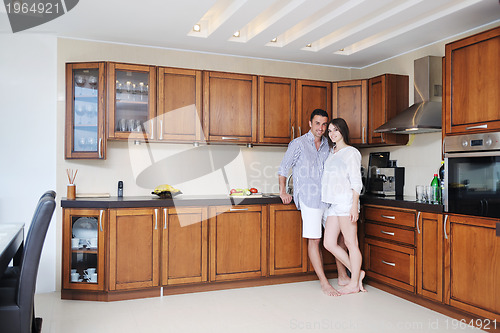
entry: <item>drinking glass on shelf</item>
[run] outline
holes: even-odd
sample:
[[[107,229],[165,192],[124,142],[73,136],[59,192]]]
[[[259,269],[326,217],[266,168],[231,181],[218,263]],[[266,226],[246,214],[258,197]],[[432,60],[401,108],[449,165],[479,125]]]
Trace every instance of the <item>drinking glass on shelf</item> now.
[[[125,119],[121,118],[123,119],[119,119],[118,123],[118,127],[117,125],[119,131],[121,132],[125,132],[127,130],[126,123],[126,119]]]
[[[138,118],[135,122],[135,131],[140,132],[142,131],[141,126],[141,122]]]
[[[92,124],[96,117],[95,118],[96,113],[95,106],[94,104],[87,104],[85,108],[86,113],[87,117],[87,124]]]
[[[142,102],[143,98],[144,92],[145,91],[145,87],[143,82],[139,82],[139,89],[140,99]]]
[[[128,130],[129,132],[133,132],[134,130],[135,124],[135,120],[133,119],[129,119],[128,122]]]
[[[132,89],[132,85],[131,81],[127,81],[125,85],[127,93],[128,94],[127,99],[129,99],[130,101],[131,97]]]
[[[97,77],[93,76],[90,76],[88,80],[89,85],[93,88],[92,94],[97,94],[96,88],[97,88],[98,81]]]
[[[82,89],[85,84],[86,81],[85,76],[81,75],[75,75],[75,82],[76,84],[79,88],[79,95],[82,95]]]
[[[78,124],[82,124],[82,119],[85,114],[84,108],[82,104],[80,103],[76,103],[75,109],[75,113],[78,117]]]

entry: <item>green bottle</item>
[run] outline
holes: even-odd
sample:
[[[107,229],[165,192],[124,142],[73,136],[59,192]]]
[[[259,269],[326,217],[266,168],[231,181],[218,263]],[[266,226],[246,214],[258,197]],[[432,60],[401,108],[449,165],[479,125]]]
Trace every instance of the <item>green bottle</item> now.
[[[434,193],[432,202],[433,204],[437,204],[441,203],[441,190],[440,181],[438,177],[438,174],[434,174],[434,178],[432,180],[430,186],[431,184],[433,195]]]

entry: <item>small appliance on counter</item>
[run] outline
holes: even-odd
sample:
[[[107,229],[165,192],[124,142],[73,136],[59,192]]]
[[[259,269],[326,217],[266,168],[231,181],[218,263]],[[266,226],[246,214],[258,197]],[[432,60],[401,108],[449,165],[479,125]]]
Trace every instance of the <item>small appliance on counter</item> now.
[[[370,153],[368,171],[368,193],[383,196],[391,196],[402,197],[403,195],[405,172],[404,167],[396,167],[396,160],[389,160],[389,152],[375,152]]]

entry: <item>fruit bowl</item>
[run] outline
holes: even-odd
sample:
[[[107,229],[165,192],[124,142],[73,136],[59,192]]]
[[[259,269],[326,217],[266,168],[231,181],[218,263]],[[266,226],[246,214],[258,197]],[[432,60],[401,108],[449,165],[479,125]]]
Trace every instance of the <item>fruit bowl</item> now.
[[[170,199],[176,196],[177,195],[183,193],[180,191],[175,192],[167,191],[164,191],[160,192],[153,192],[151,193],[157,195],[162,199]]]

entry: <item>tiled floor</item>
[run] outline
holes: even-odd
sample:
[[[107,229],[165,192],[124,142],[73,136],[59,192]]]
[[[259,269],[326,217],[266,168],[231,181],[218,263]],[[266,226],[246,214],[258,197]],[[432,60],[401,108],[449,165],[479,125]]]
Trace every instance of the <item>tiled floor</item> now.
[[[373,332],[458,332],[471,331],[472,328],[459,328],[455,320],[372,287],[366,286],[368,292],[338,297],[329,297],[322,294],[317,280],[288,284],[177,295],[145,299],[115,302],[61,301],[59,293],[37,294],[35,299],[36,315],[43,318],[42,333],[84,333],[173,332],[177,333],[186,332],[236,332],[240,333],[249,332]],[[336,287],[336,280],[331,281]]]

